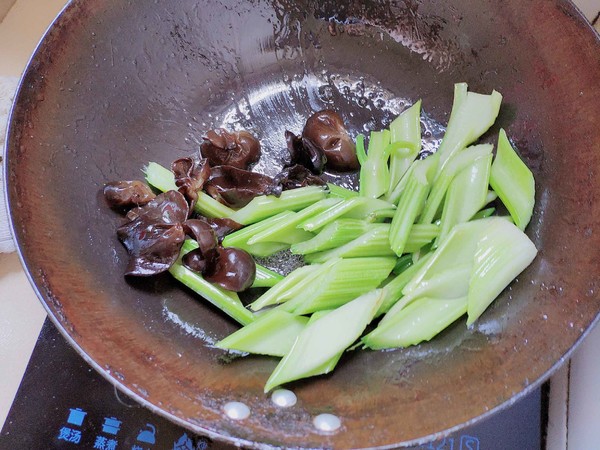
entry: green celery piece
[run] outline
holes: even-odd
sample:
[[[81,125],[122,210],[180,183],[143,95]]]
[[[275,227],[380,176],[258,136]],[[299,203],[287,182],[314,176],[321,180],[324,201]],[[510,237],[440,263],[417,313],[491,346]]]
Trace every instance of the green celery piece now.
[[[248,243],[249,240],[256,234],[269,229],[277,224],[294,216],[294,211],[285,211],[273,216],[240,229],[225,236],[223,240],[223,246],[230,247],[239,247]]]
[[[389,235],[390,247],[398,256],[402,256],[411,229],[422,209],[429,190],[431,181],[429,178],[432,168],[436,168],[432,164],[432,160],[428,158],[424,160],[416,161],[414,170],[412,171],[405,190],[400,199],[394,216],[391,223],[391,227]]]
[[[395,264],[396,257],[360,257],[345,259],[334,259],[326,262],[332,265],[327,272],[323,272],[290,302],[290,308],[285,310],[301,315],[308,314],[319,310],[336,308],[361,295],[378,287],[389,275]]]
[[[323,227],[319,233],[311,239],[297,244],[292,245],[290,249],[293,254],[305,254],[318,252],[338,247],[347,243],[366,232],[370,224],[361,219],[338,219]]]
[[[471,325],[512,280],[522,272],[533,260],[538,252],[535,246],[526,235],[519,228],[503,218],[488,219],[490,223],[484,236],[478,243],[474,260],[474,266],[469,284],[468,297],[468,316],[467,325]]]
[[[331,183],[326,183],[329,191],[329,198],[334,198],[347,199],[359,196],[359,192]]]
[[[388,129],[380,131],[374,131],[370,133],[369,147],[366,160],[362,163],[360,173],[360,184],[359,191],[361,196],[369,198],[379,198],[387,192],[389,184],[389,170],[388,163],[390,138],[391,134]]]
[[[453,299],[421,298],[415,301],[403,309],[390,320],[385,323],[381,322],[378,327],[361,340],[366,347],[376,350],[388,348],[406,347],[430,340],[459,318],[464,315],[467,309],[467,300],[465,296],[461,298]]]
[[[339,218],[346,218],[363,219],[368,217],[375,212],[379,210],[386,210],[394,207],[394,205],[379,199],[370,199],[362,196],[343,200],[335,205],[299,224],[298,227],[308,231],[317,231],[332,222]]]
[[[397,204],[403,193],[406,188],[408,182],[412,176],[412,172],[416,166],[418,167],[417,161],[414,161],[404,174],[396,185],[393,191],[387,193],[384,197],[384,199],[393,204]],[[431,158],[431,156],[428,158],[427,159]]]
[[[249,245],[261,242],[281,242],[291,244],[305,241],[314,237],[312,233],[297,228],[298,224],[340,202],[340,199],[332,198],[328,198],[320,200],[316,203],[288,216],[288,217],[280,221],[266,229],[260,231],[253,235],[248,241]]]
[[[495,211],[495,207],[489,207],[491,208],[486,208],[479,211],[472,217],[472,221],[473,220],[481,219],[489,217],[493,215]]]
[[[320,366],[311,371],[306,374],[305,378],[320,375],[327,374],[333,371],[344,351],[340,351],[337,355],[334,356],[329,360]],[[335,310],[320,310],[322,311],[317,311],[312,314],[309,319],[309,324],[331,312]]]
[[[404,255],[398,258],[392,272],[396,276],[402,273],[410,267],[413,266],[413,255],[411,254],[404,254]]]
[[[148,183],[157,189],[164,192],[171,190],[178,190],[174,180],[174,174],[166,168],[155,162],[150,162],[144,169],[145,176]],[[213,218],[228,218],[236,211],[217,201],[202,191],[198,191],[198,199],[194,207],[194,211],[206,217]]]
[[[328,191],[320,186],[307,186],[289,190],[283,191],[279,197],[272,195],[264,195],[253,198],[247,205],[231,214],[229,218],[241,224],[246,225],[252,224],[285,211],[296,211],[304,208],[326,197]]]
[[[504,130],[502,128],[499,134],[497,152],[495,159],[492,165],[490,180],[490,184],[508,210],[516,225],[523,231],[531,219],[535,198],[535,182],[532,173],[519,157],[511,145]]]
[[[282,357],[286,355],[292,347],[297,337],[305,327],[309,320],[307,317],[294,315],[280,310],[274,309],[260,316],[253,322],[241,328],[216,344],[216,347],[223,349],[235,350],[255,354],[259,354]]]
[[[296,269],[289,274],[280,282],[257,298],[254,302],[250,304],[250,308],[255,311],[271,305],[284,302],[290,299],[296,291],[295,289],[302,288],[311,282],[319,274],[322,269],[321,265],[314,265],[310,266],[303,266]]]
[[[283,276],[257,263],[256,264],[256,274],[255,279],[251,287],[253,288],[258,287],[272,287],[284,278]],[[190,239],[186,239],[182,247],[181,252],[182,256],[187,253],[197,248],[198,248],[198,243],[194,240]]]
[[[379,209],[369,214],[364,219],[369,222],[382,222],[388,219],[392,219],[395,213],[396,208],[390,208],[386,209]]]
[[[463,264],[451,269],[435,273],[427,280],[419,284],[415,289],[411,290],[404,288],[402,297],[391,307],[386,315],[382,320],[382,324],[390,320],[394,320],[395,315],[401,312],[406,306],[423,298],[450,299],[467,297],[468,292],[469,280],[472,269],[472,263]]]
[[[359,338],[377,310],[382,299],[381,290],[374,290],[358,297],[342,306],[307,325],[299,335],[290,352],[282,359],[269,378],[265,386],[265,392],[283,384],[309,376],[325,365],[351,345]]]
[[[488,190],[488,192],[486,196],[485,203],[486,205],[494,201],[498,198],[498,196],[495,191],[491,190]],[[490,179],[491,177],[491,172],[490,174]]]
[[[446,166],[438,176],[434,182],[419,220],[420,223],[431,223],[434,219],[438,210],[451,183],[455,176],[466,168],[472,165],[478,159],[492,154],[493,146],[490,144],[479,144],[459,151],[450,158]]]
[[[183,266],[179,260],[172,265],[169,271],[173,277],[204,298],[241,324],[246,325],[252,322],[255,318],[254,314],[243,306],[238,296],[235,292],[228,291],[203,279],[201,275],[197,274]]]
[[[464,93],[465,84],[455,85],[455,99],[446,131],[439,148],[434,156],[438,159],[439,163],[436,173],[439,175],[452,155],[475,141],[492,126],[498,114],[502,100],[502,95],[495,90],[488,95],[471,92]]]
[[[348,243],[337,248],[321,252],[305,255],[305,260],[309,263],[321,263],[334,258],[347,258],[360,257],[383,256],[395,256],[394,252],[390,249],[389,242],[389,230],[390,224],[371,224],[367,232]]]
[[[397,144],[391,149],[390,156],[390,180],[388,192],[392,192],[402,177],[416,158],[421,148],[421,125],[420,121],[421,99],[403,112],[390,124],[391,140],[391,144]]]
[[[438,241],[444,238],[449,232],[452,227],[459,223],[469,221],[485,204],[489,184],[492,155],[490,154],[474,161],[470,166],[465,168],[455,176],[450,185],[447,192],[441,219],[440,230]]]
[[[428,253],[415,262],[400,273],[382,288],[384,298],[376,314],[376,317],[388,312],[402,296],[402,291],[404,288],[416,273],[426,262],[432,253]]]
[[[357,158],[359,162],[361,165],[366,161],[367,157],[364,144],[365,136],[361,134],[358,134],[356,138],[356,152]]]
[[[336,248],[320,252],[305,255],[305,260],[310,263],[320,263],[337,257],[346,258],[376,256],[392,256],[396,254],[391,250],[389,243],[389,236],[390,224],[384,223],[375,223],[367,227],[365,233],[361,235],[349,242]],[[439,227],[432,224],[421,225],[415,224],[411,229],[406,243],[405,250],[410,253],[417,251],[422,247],[432,241],[439,233]]]

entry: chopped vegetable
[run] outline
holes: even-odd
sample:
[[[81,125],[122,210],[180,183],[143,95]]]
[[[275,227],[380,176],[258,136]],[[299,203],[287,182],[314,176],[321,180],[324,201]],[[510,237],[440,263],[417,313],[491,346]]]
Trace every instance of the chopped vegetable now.
[[[490,184],[508,210],[516,225],[523,231],[531,219],[535,199],[535,184],[532,172],[523,162],[512,147],[506,135],[505,131],[501,129],[499,135],[497,153],[491,169]]]

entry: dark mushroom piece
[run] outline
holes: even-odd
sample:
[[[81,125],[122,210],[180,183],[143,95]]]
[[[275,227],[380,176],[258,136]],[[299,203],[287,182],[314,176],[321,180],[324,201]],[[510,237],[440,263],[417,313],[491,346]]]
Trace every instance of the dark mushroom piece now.
[[[199,159],[190,157],[186,157],[175,160],[172,164],[171,169],[174,174],[176,186],[179,188],[179,192],[183,194],[190,204],[190,210],[192,210],[198,198],[198,192],[202,189],[205,182],[210,175],[210,167],[206,159]]]
[[[117,235],[131,256],[124,275],[133,276],[148,276],[157,274],[168,270],[178,258],[181,246],[185,238],[185,234],[181,223],[188,217],[188,205],[182,194],[176,191],[170,191],[161,194],[144,206],[133,209],[127,214],[131,220],[117,229]]]
[[[185,233],[193,238],[198,243],[200,252],[205,254],[217,247],[218,243],[217,237],[211,225],[207,222],[201,219],[189,219],[183,223]]]
[[[218,247],[217,250],[218,255],[215,259],[215,264],[207,264],[203,274],[204,278],[208,281],[217,284],[227,290],[238,292],[244,291],[252,285],[254,281],[256,273],[256,265],[251,255],[242,249],[231,247]]]
[[[216,235],[219,242],[221,242],[226,235],[234,231],[241,229],[243,225],[231,219],[227,218],[205,218],[206,222],[210,224],[214,231]]]
[[[227,165],[242,169],[248,169],[250,165],[258,161],[261,153],[259,141],[247,131],[243,131],[229,132],[222,128],[212,130],[208,131],[200,148],[201,154],[203,158],[207,158],[210,165],[215,166]]]
[[[322,149],[327,159],[326,167],[333,170],[343,172],[359,170],[360,165],[356,155],[355,146],[346,129],[340,115],[332,110],[323,110],[317,112],[310,116],[306,123],[302,133],[302,140],[305,147],[311,144],[320,149]]]
[[[149,186],[140,181],[134,180],[136,181],[122,181],[110,182],[106,184],[103,190],[105,198],[111,207],[116,208],[127,208],[144,205],[148,203],[156,197]]]
[[[265,175],[229,166],[218,166],[212,168],[210,178],[205,184],[205,188],[206,192],[218,201],[230,207],[239,208],[244,206],[250,202],[254,197],[267,193],[272,185],[273,179]]]
[[[270,192],[274,195],[280,195],[283,190],[289,190],[312,185],[326,186],[326,182],[318,176],[313,174],[309,169],[304,166],[296,163],[295,165],[285,168],[273,178],[273,186]]]
[[[290,154],[290,165],[294,165],[299,164],[305,167],[317,176],[323,172],[327,159],[323,150],[318,147],[311,142],[295,135],[286,129],[285,136],[288,150]]]

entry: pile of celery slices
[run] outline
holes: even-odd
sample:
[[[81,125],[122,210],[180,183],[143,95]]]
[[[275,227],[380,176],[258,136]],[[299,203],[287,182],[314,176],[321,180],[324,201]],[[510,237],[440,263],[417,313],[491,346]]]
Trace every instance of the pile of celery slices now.
[[[365,152],[363,135],[357,138],[357,154],[361,164],[359,193],[331,185],[328,189],[312,186],[286,191],[279,197],[261,195],[236,212],[201,192],[195,210],[206,217],[228,217],[246,226],[224,238],[223,245],[241,248],[256,256],[268,256],[285,249],[304,257],[306,264],[284,277],[257,264],[255,287],[269,288],[246,309],[237,294],[215,286],[177,262],[170,270],[172,275],[244,326],[218,343],[220,348],[283,358],[265,384],[265,392],[290,381],[331,372],[345,350],[358,342],[370,349],[405,347],[427,341],[465,314],[470,326],[511,281],[531,263],[538,251],[523,231],[530,220],[534,204],[534,180],[532,174],[513,149],[503,129],[499,133],[495,159],[492,144],[471,145],[492,126],[498,114],[502,97],[496,90],[489,95],[468,92],[466,83],[455,84],[454,101],[447,129],[438,151],[425,159],[417,159],[421,150],[420,101],[400,114],[385,130],[372,132]],[[171,171],[151,162],[146,169],[146,181],[160,190],[176,189]],[[511,216],[497,216],[491,203],[500,200]],[[183,247],[182,255],[198,246],[189,239]],[[365,335],[365,328],[375,320],[371,331]]]

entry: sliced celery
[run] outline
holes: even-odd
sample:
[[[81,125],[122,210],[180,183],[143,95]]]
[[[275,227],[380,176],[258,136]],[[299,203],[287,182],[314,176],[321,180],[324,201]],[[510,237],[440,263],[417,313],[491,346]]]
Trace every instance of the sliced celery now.
[[[255,321],[241,328],[216,344],[218,348],[234,350],[251,353],[283,357],[290,351],[297,337],[309,321],[307,317],[294,315],[280,310],[274,309],[257,318]]]
[[[472,217],[472,221],[473,220],[481,219],[489,217],[493,215],[496,209],[493,207],[489,207],[491,208],[486,208],[479,211]]]
[[[405,347],[429,340],[462,316],[467,311],[467,301],[466,297],[453,299],[422,298],[405,307],[390,320],[379,324],[377,328],[362,339],[363,344],[367,347],[375,350],[389,348]]]
[[[397,260],[393,270],[393,274],[398,275],[402,273],[407,269],[413,265],[413,261],[412,254],[405,254],[400,257]]]
[[[490,144],[482,144],[469,147],[456,153],[448,162],[446,166],[438,176],[432,187],[421,216],[419,220],[420,223],[431,223],[435,217],[439,207],[443,200],[447,190],[455,176],[466,168],[473,164],[478,159],[492,154],[493,146]]]
[[[332,183],[327,183],[330,198],[334,198],[347,199],[355,197],[360,194],[356,191],[336,185]]]
[[[263,196],[258,196],[252,199],[247,205],[231,214],[229,218],[241,224],[246,225],[252,224],[285,211],[296,211],[304,208],[326,197],[327,191],[323,187],[317,186],[308,186],[295,189],[283,191],[279,197],[271,195]]]
[[[390,156],[390,180],[388,192],[392,192],[402,177],[416,158],[421,148],[421,125],[420,121],[421,99],[413,105],[401,113],[390,125],[391,139],[391,143],[396,145],[391,149]]]
[[[398,275],[382,288],[384,299],[376,315],[376,318],[382,314],[387,313],[402,296],[402,291],[404,288],[416,273],[425,263],[431,255],[431,252],[421,258]]]
[[[467,325],[472,324],[511,281],[523,271],[533,260],[537,254],[537,250],[534,245],[524,233],[516,226],[501,218],[488,219],[490,223],[484,237],[478,243],[474,259],[474,266],[469,284],[468,297],[468,316]]]
[[[292,245],[290,249],[293,254],[305,254],[323,251],[341,246],[363,234],[366,232],[370,224],[361,219],[338,219],[323,227],[316,236],[309,240],[296,244]]]
[[[360,195],[369,198],[379,198],[387,192],[389,185],[389,170],[388,163],[390,138],[391,134],[388,129],[380,131],[375,131],[371,132],[370,137],[367,158],[361,165],[360,176]]]
[[[400,198],[396,212],[392,220],[389,238],[391,248],[399,257],[403,253],[411,229],[416,219],[421,212],[430,187],[430,180],[428,177],[432,168],[431,159],[426,159],[415,162],[415,168],[411,173],[405,190]]]
[[[251,287],[272,287],[284,278],[283,276],[257,263],[256,264],[256,274],[255,279]],[[183,255],[197,248],[198,248],[198,243],[191,239],[186,239],[183,245],[181,250],[181,254]]]
[[[314,277],[318,275],[321,265],[314,265],[312,266],[303,266],[296,269],[289,274],[280,282],[257,298],[254,302],[250,304],[250,308],[255,311],[259,310],[267,306],[284,302],[290,299],[295,293],[294,289],[297,285],[301,288],[310,283]]]
[[[408,180],[410,180],[412,176],[412,172],[416,166],[420,165],[415,162],[414,161],[397,184],[393,191],[387,193],[383,198],[393,204],[397,204],[407,186]]]
[[[356,258],[332,260],[327,261],[332,265],[328,271],[320,273],[318,277],[292,300],[295,309],[285,309],[296,314],[308,314],[319,310],[336,308],[359,296],[377,287],[387,278],[394,266],[395,262],[395,257],[367,257],[365,258]]]
[[[340,202],[334,205],[322,212],[306,220],[297,226],[307,231],[316,231],[352,210],[360,205],[367,204],[368,199],[361,197],[354,197]]]
[[[265,393],[279,385],[314,374],[316,370],[322,368],[359,338],[377,310],[382,299],[382,294],[380,290],[374,290],[359,297],[307,325],[298,337],[290,352],[282,359],[268,380],[265,386]]]
[[[446,236],[454,225],[470,220],[484,205],[488,191],[492,155],[490,154],[476,160],[468,167],[464,169],[455,176],[450,185],[447,192],[441,219],[439,240]]]
[[[488,204],[492,202],[498,198],[498,196],[495,191],[491,190],[488,190],[485,201],[485,204]],[[490,179],[491,177],[491,172],[490,174]]]
[[[298,224],[340,202],[340,199],[331,198],[327,198],[321,200],[314,204],[303,209],[298,212],[293,212],[284,219],[269,227],[254,234],[248,241],[249,245],[261,242],[281,242],[291,244],[305,241],[314,237],[312,233],[297,228]]]
[[[357,158],[359,162],[361,165],[366,161],[367,157],[364,144],[365,136],[361,134],[358,134],[356,138],[356,152]]]
[[[159,164],[151,161],[144,169],[145,176],[148,183],[157,189],[164,192],[178,189],[174,181],[174,174],[169,170]],[[236,211],[217,201],[202,191],[198,191],[198,199],[195,205],[194,210],[198,213],[206,217],[215,218],[224,218],[229,217]]]
[[[464,93],[466,84],[455,85],[455,99],[446,131],[438,150],[434,155],[439,161],[437,173],[441,173],[450,157],[463,148],[475,141],[492,126],[499,112],[502,96],[496,90],[487,95],[470,92]]]
[[[339,257],[346,258],[376,256],[391,256],[396,254],[390,249],[389,238],[390,224],[384,223],[378,223],[369,225],[364,234],[347,243],[336,248],[316,253],[305,255],[305,260],[310,263],[319,262],[323,262],[330,259]],[[432,224],[421,225],[415,224],[411,229],[405,247],[405,251],[410,252],[414,252],[430,242],[439,234],[439,227]]]
[[[523,231],[531,219],[535,198],[535,183],[532,172],[523,162],[512,147],[506,135],[505,131],[501,129],[499,135],[497,153],[491,171],[490,184],[510,213],[516,225]]]
[[[382,256],[391,256],[395,255],[389,245],[389,224],[371,224],[367,232],[348,243],[337,248],[321,252],[305,255],[305,260],[310,263],[320,263],[335,258],[348,258],[359,257]]]
[[[370,220],[374,220],[376,215],[381,212],[386,215],[389,210],[394,210],[396,209],[395,205],[391,203],[381,199],[368,199],[368,201],[364,203],[360,204],[343,215],[342,217],[360,219]]]
[[[241,324],[246,325],[252,322],[255,317],[253,313],[244,307],[236,293],[226,290],[203,279],[201,275],[195,273],[183,266],[179,260],[168,270],[173,277],[194,291]]]

